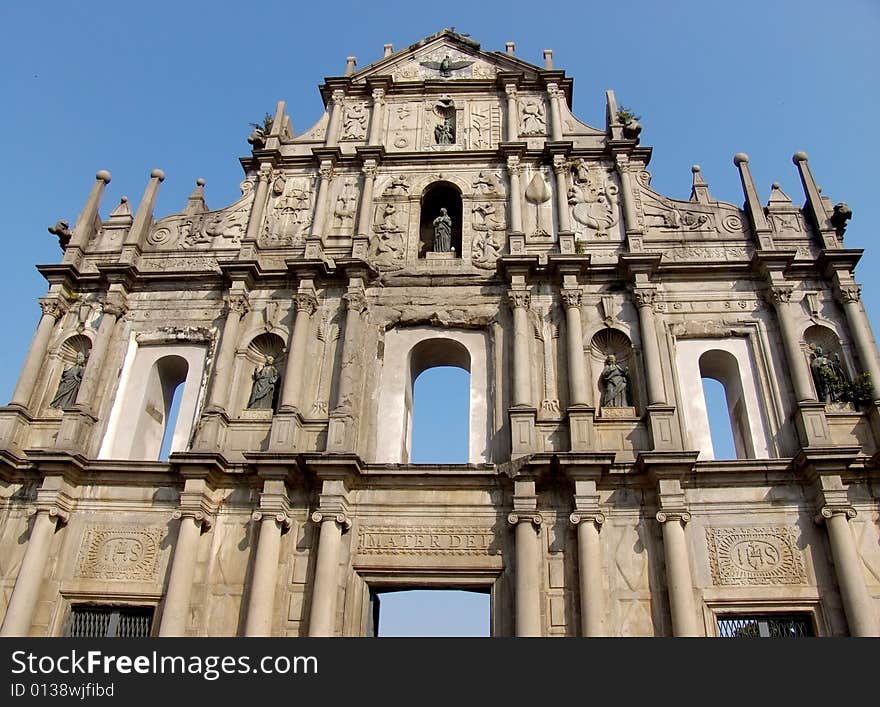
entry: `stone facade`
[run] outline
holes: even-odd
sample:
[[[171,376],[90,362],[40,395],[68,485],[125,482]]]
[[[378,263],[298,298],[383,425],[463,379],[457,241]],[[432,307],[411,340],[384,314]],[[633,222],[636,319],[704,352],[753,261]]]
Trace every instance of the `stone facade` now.
[[[819,635],[878,635],[880,590],[878,353],[852,273],[862,253],[843,244],[848,209],[818,192],[805,153],[793,156],[806,196],[802,208],[775,186],[768,204],[760,204],[745,154],[733,158],[745,191],[743,207],[715,200],[696,166],[690,200],[673,200],[654,191],[638,124],[607,91],[607,125],[597,130],[570,113],[572,82],[546,52],[543,68],[446,30],[357,71],[355,66],[320,86],[327,111],[314,127],[296,136],[282,102],[267,129],[254,131],[238,202],[209,211],[201,180],[182,212],[155,220],[152,209],[164,174],[154,169],[135,212],[125,199],[104,219],[97,213],[109,173],[101,171],[76,225],[56,225],[65,254],[60,264],[40,267],[49,284],[42,315],[11,403],[0,409],[0,612],[3,635],[61,635],[79,603],[154,607],[154,635],[359,636],[369,632],[372,592],[390,588],[464,587],[490,592],[492,635],[614,636],[717,635],[719,617],[799,613]],[[471,372],[469,464],[413,465],[409,458],[413,379],[437,364],[458,366]],[[738,459],[715,461],[700,382],[708,376],[724,384]],[[814,369],[822,348],[843,382],[871,374],[862,394],[819,399]],[[183,385],[169,461],[158,461],[174,389]],[[623,365],[627,385],[607,397],[605,366]],[[453,220],[447,248],[432,226],[442,206]]]

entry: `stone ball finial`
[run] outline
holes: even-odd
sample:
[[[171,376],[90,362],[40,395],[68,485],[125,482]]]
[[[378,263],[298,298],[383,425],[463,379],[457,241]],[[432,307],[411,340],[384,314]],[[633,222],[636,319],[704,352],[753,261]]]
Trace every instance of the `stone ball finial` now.
[[[692,173],[696,174],[701,172],[701,168],[700,165],[692,165],[691,169]]]
[[[734,157],[734,164],[739,165],[744,163],[747,164],[749,163],[749,158],[747,154],[742,152],[738,152]]]
[[[774,189],[780,189],[780,183],[778,182],[774,182],[771,184],[771,188]]]
[[[120,198],[120,202],[122,203],[126,203],[130,200],[129,199],[127,196],[124,195]]]
[[[197,186],[204,187],[206,183],[204,179],[202,178],[198,178],[196,181]]]
[[[165,178],[165,174],[163,170],[159,169],[155,169],[151,171],[150,176],[152,178],[158,179],[161,183]]]
[[[793,155],[792,159],[794,164],[798,164],[799,163],[808,161],[808,154],[802,151],[798,151]]]
[[[96,179],[102,181],[106,184],[111,181],[111,175],[109,171],[105,170],[101,170],[96,173]]]

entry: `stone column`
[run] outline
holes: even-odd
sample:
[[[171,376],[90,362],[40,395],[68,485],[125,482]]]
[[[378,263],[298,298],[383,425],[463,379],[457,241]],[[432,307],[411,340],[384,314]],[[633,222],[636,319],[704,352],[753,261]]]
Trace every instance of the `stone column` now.
[[[516,630],[517,637],[540,637],[542,632],[540,609],[541,602],[539,564],[539,537],[536,530],[540,528],[542,517],[538,512],[515,512],[508,515],[508,522],[515,526],[515,541],[516,563],[515,584]]]
[[[529,324],[527,314],[530,304],[530,294],[526,291],[510,290],[507,295],[513,314],[514,336],[513,365],[513,391],[512,402],[513,406],[531,406],[532,402],[531,398],[529,344]]]
[[[327,443],[327,451],[336,452],[354,452],[356,447],[358,417],[355,413],[358,395],[357,386],[361,369],[361,358],[360,354],[363,344],[361,338],[361,317],[368,307],[360,279],[355,279],[344,296],[346,315],[342,346],[341,362],[336,393],[331,409]]]
[[[188,629],[190,605],[199,540],[203,526],[210,527],[210,518],[202,511],[176,510],[172,517],[180,520],[178,533],[159,633],[160,637],[184,637]]]
[[[838,584],[851,636],[858,637],[875,637],[879,635],[874,601],[868,593],[864,577],[862,561],[859,557],[848,520],[856,516],[856,511],[850,506],[824,505],[817,520],[824,520],[829,538]]]
[[[0,637],[26,637],[30,630],[34,612],[43,583],[43,578],[50,545],[58,520],[66,521],[66,514],[55,507],[37,509],[33,526],[15,584],[0,631]]]
[[[561,106],[560,101],[563,95],[556,83],[547,83],[547,93],[549,97],[550,118],[551,130],[551,140],[555,141],[559,141],[563,139],[563,134],[561,116]]]
[[[522,196],[520,184],[521,164],[518,156],[509,156],[507,159],[507,166],[510,182],[509,206],[510,214],[510,232],[520,234],[523,232],[522,217]]]
[[[93,413],[97,411],[99,401],[95,400],[95,391],[99,382],[103,376],[103,365],[107,350],[118,320],[126,312],[122,306],[107,302],[102,305],[103,313],[76,398],[76,404]]]
[[[570,232],[571,228],[568,199],[568,181],[567,177],[569,169],[567,158],[563,155],[555,155],[553,158],[553,168],[555,176],[556,190],[556,200],[558,232]]]
[[[238,342],[238,333],[241,321],[250,309],[247,294],[242,291],[229,292],[227,299],[227,310],[219,348],[216,359],[214,377],[208,404],[206,408],[206,412],[225,412],[227,407],[235,352]]]
[[[368,145],[377,145],[381,144],[381,129],[384,118],[385,98],[385,90],[381,88],[375,88],[372,92],[372,109],[370,123]]]
[[[560,293],[566,314],[566,334],[570,405],[592,405],[589,382],[587,380],[583,349],[583,339],[581,313],[581,290],[562,289]]]
[[[333,174],[332,162],[328,161],[322,161],[318,169],[319,181],[317,189],[315,210],[310,234],[312,238],[320,238],[323,234],[328,209],[329,189]]]
[[[666,403],[663,385],[663,376],[654,318],[654,302],[656,294],[654,288],[634,288],[633,295],[638,311],[642,347],[644,356],[649,403],[651,405],[662,405]]]
[[[873,387],[873,396],[875,400],[880,398],[880,367],[878,363],[876,346],[867,317],[861,305],[860,298],[860,287],[854,283],[846,284],[841,283],[837,288],[837,294],[843,306],[860,362],[865,372],[870,374]]]
[[[253,520],[260,523],[260,529],[249,599],[245,636],[272,636],[272,622],[282,533],[291,526],[290,518],[283,512],[274,513],[263,511],[255,511],[252,515]]]
[[[615,154],[615,164],[618,175],[620,181],[625,223],[625,232],[642,234],[644,230],[639,221],[638,211],[636,207],[636,200],[632,185],[629,169],[629,156],[621,154]]]
[[[243,242],[249,244],[247,257],[254,258],[253,250],[257,242],[264,217],[267,201],[272,169],[270,164],[262,163],[259,169],[254,190],[254,198]]]
[[[505,140],[511,142],[516,141],[518,136],[517,94],[517,88],[515,84],[505,84],[506,102]]]
[[[660,510],[655,517],[662,526],[668,596],[674,636],[678,637],[702,635],[697,627],[696,610],[693,594],[693,585],[690,570],[690,563],[684,526],[691,518],[690,513],[686,511],[669,512]]]
[[[811,382],[811,375],[808,369],[806,360],[801,349],[789,303],[792,295],[792,287],[786,286],[773,286],[768,290],[767,294],[774,307],[780,327],[785,354],[792,381],[794,391],[797,401],[817,400]]]
[[[331,514],[316,512],[312,514],[312,521],[320,524],[320,534],[309,625],[309,637],[325,637],[334,635],[336,597],[338,589],[338,569],[343,529],[349,529],[351,525],[350,521],[344,513]]]
[[[333,91],[331,99],[330,116],[326,136],[326,146],[333,147],[338,144],[339,134],[339,128],[344,108],[345,91],[338,89]]]
[[[43,313],[27,354],[21,375],[14,391],[10,404],[24,409],[28,409],[28,404],[37,378],[44,365],[45,354],[55,325],[67,309],[59,298],[45,298],[40,300],[40,306]]]
[[[605,515],[597,511],[589,513],[575,511],[570,517],[570,521],[577,527],[579,584],[581,625],[581,635],[587,637],[603,636],[603,615],[601,557],[601,550],[599,542],[599,531],[605,520]]]
[[[364,184],[359,209],[357,231],[357,235],[366,238],[370,237],[372,224],[373,200],[375,182],[377,170],[377,165],[375,160],[368,159],[364,161],[362,169],[364,176]]]
[[[292,412],[298,410],[301,403],[301,388],[311,316],[317,309],[317,299],[313,291],[299,291],[294,296],[294,303],[296,310],[295,322],[290,336],[288,360],[286,366],[279,408],[279,412]]]

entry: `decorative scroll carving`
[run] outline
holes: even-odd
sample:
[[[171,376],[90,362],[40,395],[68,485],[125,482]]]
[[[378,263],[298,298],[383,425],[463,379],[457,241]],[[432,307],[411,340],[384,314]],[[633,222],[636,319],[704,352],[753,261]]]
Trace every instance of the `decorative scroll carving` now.
[[[706,533],[712,580],[714,585],[741,585],[746,586],[779,584],[786,585],[806,583],[806,575],[801,554],[796,545],[796,532],[790,527],[744,527],[740,528],[707,528]]]
[[[159,553],[159,544],[165,533],[165,528],[146,528],[122,526],[100,526],[87,529],[79,555],[75,577],[104,580],[129,580],[152,581],[156,576]]]
[[[494,547],[496,539],[492,529],[481,527],[442,527],[412,526],[402,527],[368,526],[361,528],[358,534],[357,553],[363,555],[476,555],[498,554]]]

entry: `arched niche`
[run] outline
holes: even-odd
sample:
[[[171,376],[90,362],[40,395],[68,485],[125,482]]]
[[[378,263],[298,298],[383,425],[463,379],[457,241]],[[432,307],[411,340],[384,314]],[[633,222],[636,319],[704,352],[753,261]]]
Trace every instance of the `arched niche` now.
[[[826,326],[816,324],[810,326],[804,331],[803,339],[807,364],[812,374],[814,361],[818,355],[822,355],[830,361],[836,374],[846,380],[852,380],[854,369],[848,360],[841,341],[836,332]],[[817,388],[815,374],[811,377],[815,390]],[[818,389],[816,391],[818,400]]]
[[[254,374],[269,362],[270,356],[279,375],[275,388],[272,410],[277,410],[278,400],[286,369],[286,361],[284,340],[277,334],[272,332],[263,332],[253,337],[239,352],[237,359],[236,374],[233,379],[235,393],[233,397],[233,409],[242,411],[246,410],[254,382]]]
[[[98,457],[104,459],[156,460],[158,461],[175,391],[180,384],[184,385],[169,452],[184,451],[188,448],[198,406],[202,396],[202,383],[208,342],[168,343],[163,341],[164,335],[151,333],[143,338],[148,343],[138,342],[138,335],[133,335],[129,345],[105,435]]]
[[[629,405],[634,411],[640,407],[641,395],[640,391],[641,383],[631,341],[623,332],[613,328],[604,328],[595,333],[591,340],[589,350],[591,382],[596,407],[601,408],[603,388],[601,376],[607,357],[613,355],[617,363],[627,369],[629,380]]]
[[[768,442],[765,405],[760,401],[753,359],[747,337],[733,337],[712,339],[679,339],[676,343],[676,369],[681,397],[680,404],[689,438],[690,448],[699,449],[699,460],[710,460],[715,458],[703,385],[703,378],[713,378],[723,386],[737,458],[770,458],[774,456]]]
[[[58,347],[55,355],[48,358],[46,375],[46,386],[43,398],[43,406],[48,410],[54,410],[56,414],[61,414],[62,410],[51,407],[51,403],[56,395],[61,378],[65,370],[73,366],[77,358],[78,354],[82,354],[87,365],[92,346],[92,340],[84,334],[80,333],[65,338]]]
[[[470,372],[468,443],[468,458],[470,463],[488,462],[491,436],[491,422],[489,415],[488,339],[485,332],[427,327],[393,328],[385,334],[384,357],[379,388],[379,404],[375,426],[377,437],[375,461],[389,463],[408,463],[410,458],[413,383],[420,373],[435,366],[455,366]]]
[[[459,188],[451,182],[445,181],[437,181],[427,186],[421,196],[419,236],[419,258],[429,257],[427,253],[434,253],[434,220],[441,215],[441,209],[445,208],[452,222],[451,244],[453,256],[460,259],[462,252],[462,235],[463,215],[462,194]]]

